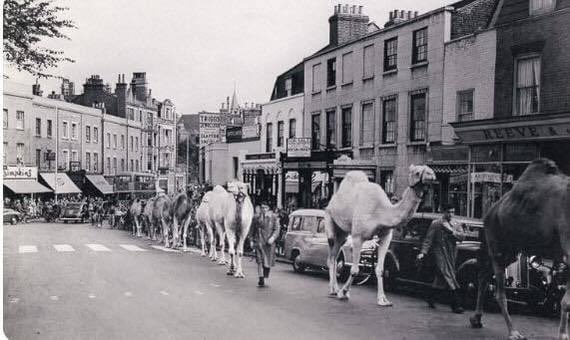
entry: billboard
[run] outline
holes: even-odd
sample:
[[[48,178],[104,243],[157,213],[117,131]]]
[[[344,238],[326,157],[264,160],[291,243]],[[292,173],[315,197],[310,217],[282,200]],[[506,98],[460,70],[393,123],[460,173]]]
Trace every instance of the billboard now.
[[[200,118],[199,130],[200,132],[200,146],[204,146],[213,143],[220,142],[220,133],[221,119],[220,114],[216,113],[209,113],[203,112],[199,114]]]
[[[287,138],[287,157],[311,157],[311,138]]]
[[[37,167],[15,166],[4,166],[4,170],[3,179],[36,179],[38,171],[37,172]]]

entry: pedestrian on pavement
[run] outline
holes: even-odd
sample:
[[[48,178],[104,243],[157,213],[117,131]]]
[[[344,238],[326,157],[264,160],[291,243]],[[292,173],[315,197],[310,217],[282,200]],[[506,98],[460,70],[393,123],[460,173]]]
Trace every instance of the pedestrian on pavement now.
[[[275,242],[279,235],[279,226],[276,215],[272,213],[267,202],[261,202],[260,209],[256,206],[256,213],[254,217],[250,234],[250,239],[252,243],[252,247],[255,251],[256,260],[258,267],[258,275],[259,279],[258,283],[258,287],[265,287],[265,280],[268,279],[271,267],[275,266]]]
[[[464,311],[461,305],[460,298],[458,292],[460,286],[456,278],[455,268],[456,258],[456,240],[462,241],[465,237],[465,233],[462,227],[453,221],[454,207],[446,203],[443,207],[443,217],[433,221],[430,226],[422,246],[421,252],[417,256],[418,261],[422,261],[429,253],[434,255],[436,272],[432,287],[427,289],[426,299],[430,308],[435,308],[434,300],[437,289],[449,289],[451,296],[451,308],[454,313],[463,313]]]

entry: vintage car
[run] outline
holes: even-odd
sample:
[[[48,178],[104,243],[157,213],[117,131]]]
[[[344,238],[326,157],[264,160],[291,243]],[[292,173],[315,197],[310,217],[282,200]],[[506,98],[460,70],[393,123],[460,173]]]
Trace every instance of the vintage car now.
[[[18,212],[12,209],[5,208],[4,210],[3,208],[3,222],[6,223],[10,223],[13,225],[17,224],[21,219],[22,217],[21,213]]]
[[[441,218],[442,214],[434,213],[415,213],[410,221],[405,225],[395,229],[393,238],[386,256],[384,267],[384,285],[387,290],[401,288],[406,286],[431,285],[434,277],[434,262],[430,255],[419,266],[416,257],[419,253],[428,229],[433,220]],[[534,256],[527,256],[521,254],[516,262],[510,265],[506,270],[506,282],[507,296],[510,303],[520,303],[529,305],[532,309],[549,314],[558,313],[560,300],[564,292],[565,278],[562,274],[566,272],[550,260],[544,260]],[[465,240],[457,243],[457,278],[465,295],[465,299],[468,304],[474,304],[477,292],[477,275],[479,268],[477,259],[480,246],[480,235],[483,231],[483,225],[481,220],[454,216],[453,221],[463,226],[466,236]],[[375,266],[377,254],[375,243],[366,243],[363,248],[361,263],[367,263],[371,266]],[[491,281],[488,299],[492,298],[495,285]]]
[[[61,213],[60,220],[66,223],[71,221],[75,222],[79,222],[83,223],[88,220],[88,214],[87,207],[86,203],[82,202],[68,202],[63,208]]]

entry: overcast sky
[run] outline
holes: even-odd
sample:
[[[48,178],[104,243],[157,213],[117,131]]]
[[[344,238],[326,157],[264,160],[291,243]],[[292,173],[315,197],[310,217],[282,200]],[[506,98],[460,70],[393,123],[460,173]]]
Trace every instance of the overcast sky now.
[[[201,111],[217,111],[227,95],[231,97],[235,80],[240,104],[247,102],[266,103],[269,99],[275,77],[328,43],[328,19],[338,1],[324,0],[215,0],[169,1],[147,0],[60,0],[71,9],[65,14],[75,21],[79,29],[70,31],[71,41],[59,40],[45,44],[61,49],[77,62],[70,64],[63,64],[52,72],[75,81],[76,92],[82,93],[82,85],[91,74],[98,74],[114,88],[119,73],[124,73],[128,83],[133,72],[145,71],[153,96],[160,100],[168,98],[174,101],[178,112],[189,114]],[[454,2],[441,0],[401,0],[395,1],[361,0],[345,3],[365,6],[363,12],[381,27],[388,20],[388,12],[393,9],[416,10],[422,13]],[[31,84],[35,80],[28,75],[5,69],[6,73],[14,80]],[[53,90],[59,91],[59,80],[40,80],[45,95]]]

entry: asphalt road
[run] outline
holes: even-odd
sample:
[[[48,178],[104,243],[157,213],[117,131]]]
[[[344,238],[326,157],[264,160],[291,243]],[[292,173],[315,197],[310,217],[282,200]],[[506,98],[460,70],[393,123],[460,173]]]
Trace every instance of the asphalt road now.
[[[268,288],[256,288],[255,263],[245,259],[245,280],[225,276],[226,269],[193,252],[170,252],[150,247],[157,244],[144,239],[134,238],[124,231],[97,229],[86,224],[50,224],[38,223],[4,227],[4,283],[3,287],[4,333],[10,339],[292,339],[503,339],[507,333],[501,314],[493,313],[485,315],[485,328],[476,330],[468,327],[468,315],[451,314],[447,306],[439,305],[436,311],[428,309],[424,302],[408,293],[388,294],[395,307],[381,309],[375,305],[375,285],[358,286],[351,289],[351,301],[345,302],[327,297],[328,277],[322,274],[295,274],[289,265],[279,263],[272,271]],[[555,337],[558,320],[529,315],[514,315],[513,320],[523,333],[533,339]]]

